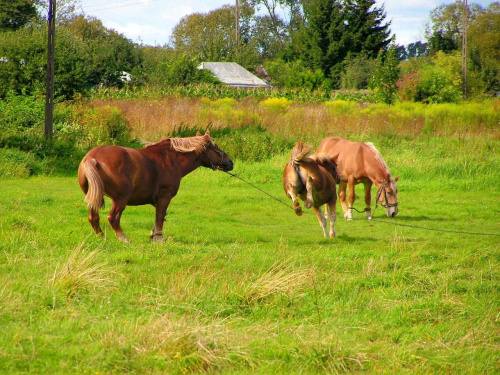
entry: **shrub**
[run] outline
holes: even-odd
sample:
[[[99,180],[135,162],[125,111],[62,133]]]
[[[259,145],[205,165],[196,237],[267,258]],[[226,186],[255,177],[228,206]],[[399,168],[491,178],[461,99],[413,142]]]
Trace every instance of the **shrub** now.
[[[33,153],[29,152],[25,152],[15,149],[0,149],[0,176],[12,178],[19,177],[27,177],[38,172],[41,168]]]
[[[89,149],[98,145],[111,144],[118,144],[124,146],[132,146],[136,143],[131,137],[130,130],[126,119],[122,116],[122,112],[118,108],[109,106],[91,108],[82,115],[81,123],[84,129],[85,137],[80,141],[83,143],[79,146],[83,149]]]
[[[265,109],[271,112],[280,112],[288,110],[292,102],[285,98],[269,98],[259,103],[260,106]]]
[[[442,52],[438,52],[432,59],[432,63],[424,66],[420,69],[419,92],[419,100],[435,103],[457,103],[462,99],[461,85],[462,81],[461,76],[461,59],[458,53],[448,55]]]
[[[327,107],[329,112],[333,114],[355,114],[360,109],[360,105],[357,102],[341,100],[335,100],[333,101],[325,102],[325,106]]]

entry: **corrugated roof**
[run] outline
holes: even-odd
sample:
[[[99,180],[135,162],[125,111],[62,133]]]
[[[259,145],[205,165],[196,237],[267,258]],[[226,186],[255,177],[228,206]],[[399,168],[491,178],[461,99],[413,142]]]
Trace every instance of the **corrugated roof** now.
[[[232,62],[203,62],[198,67],[198,69],[207,69],[213,73],[220,81],[228,85],[239,87],[255,87],[270,88],[265,82],[248,71],[236,63]]]

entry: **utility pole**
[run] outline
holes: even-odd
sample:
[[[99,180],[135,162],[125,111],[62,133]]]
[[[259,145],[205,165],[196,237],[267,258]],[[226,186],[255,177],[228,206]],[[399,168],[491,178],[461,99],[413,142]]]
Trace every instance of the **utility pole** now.
[[[44,134],[47,139],[51,139],[53,132],[53,119],[54,97],[54,78],[55,56],[55,29],[56,7],[56,0],[49,0],[48,21],[48,32],[47,55],[47,68],[46,91],[45,120],[45,129]]]
[[[463,0],[463,5],[462,14],[463,18],[462,27],[463,28],[462,35],[462,80],[463,100],[465,101],[467,98],[467,39],[468,17],[468,7],[467,0]]]
[[[240,27],[239,26],[239,0],[236,0],[235,14],[236,28],[236,45],[237,51],[239,48],[239,41],[240,37],[239,32]]]

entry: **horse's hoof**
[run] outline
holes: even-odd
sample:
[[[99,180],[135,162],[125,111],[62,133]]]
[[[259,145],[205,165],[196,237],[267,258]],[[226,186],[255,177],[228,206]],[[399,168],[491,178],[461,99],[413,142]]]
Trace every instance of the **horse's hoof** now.
[[[303,213],[301,209],[296,209],[295,212],[297,216],[302,216]]]
[[[163,242],[163,236],[159,235],[153,235],[151,236],[150,237],[153,242]]]
[[[305,206],[308,210],[309,209],[312,207],[312,202],[308,201],[305,202]]]

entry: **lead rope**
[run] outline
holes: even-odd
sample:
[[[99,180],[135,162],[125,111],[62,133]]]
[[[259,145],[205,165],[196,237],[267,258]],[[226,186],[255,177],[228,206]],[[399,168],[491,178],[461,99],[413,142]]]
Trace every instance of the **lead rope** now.
[[[452,233],[461,234],[478,235],[491,236],[500,236],[500,233],[484,233],[476,232],[458,231],[438,229],[425,227],[386,221],[372,218],[370,221],[377,222],[394,225],[395,226],[400,226],[419,229],[433,231]],[[262,189],[247,181],[235,174],[231,173],[227,171],[223,171],[232,177],[234,177],[249,185],[270,197],[287,207],[293,210],[293,208],[285,203],[281,200],[275,197]],[[303,213],[310,214],[314,214],[314,212],[303,211]],[[365,212],[366,210],[362,211],[352,208],[361,213]],[[377,207],[377,204],[373,213],[374,214]],[[359,220],[358,218],[353,220]]]
[[[295,211],[293,207],[287,204],[278,198],[274,196],[260,188],[245,180],[239,176],[235,174],[231,173],[227,171],[223,171],[232,177],[234,177],[242,181],[270,197],[288,208]],[[315,214],[314,212],[302,211],[303,213],[310,214]]]

